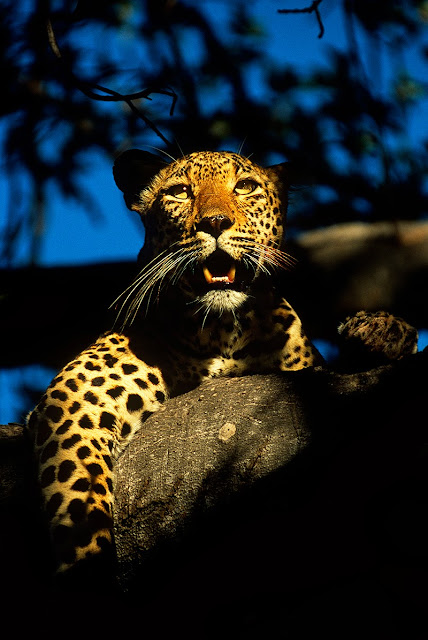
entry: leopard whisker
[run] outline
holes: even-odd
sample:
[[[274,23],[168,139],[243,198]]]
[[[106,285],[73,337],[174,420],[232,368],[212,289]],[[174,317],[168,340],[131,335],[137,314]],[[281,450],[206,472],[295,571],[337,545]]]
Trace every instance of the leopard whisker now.
[[[176,284],[177,281],[182,277],[183,273],[197,261],[198,257],[198,252],[190,252],[186,254],[188,255],[183,255],[180,261],[175,268],[175,272],[173,276],[170,280],[172,285]]]
[[[149,269],[147,269],[154,261],[153,261],[144,268],[122,294],[119,295],[110,306],[110,308],[114,306],[117,303],[127,294],[122,303],[118,312],[116,321],[120,315],[127,304],[128,300],[132,299],[133,295],[139,288],[142,283],[146,280],[145,286],[147,286],[147,280],[150,275],[158,269],[159,265],[159,261]],[[133,307],[130,305],[130,309]]]
[[[259,260],[262,260],[273,267],[277,267],[285,269],[289,269],[295,267],[296,260],[292,256],[281,250],[276,248],[260,244],[253,240],[247,239],[243,239],[242,242],[247,251],[247,255],[251,253],[255,254]]]
[[[248,253],[242,260],[247,268],[253,270],[254,274],[254,278],[257,277],[258,273],[261,271],[266,274],[269,275],[270,272],[264,264],[260,262],[260,260],[254,256]]]
[[[156,272],[159,268],[159,264],[164,260],[170,256],[170,247],[166,250],[165,250],[157,256],[146,265],[143,268],[130,284],[112,303],[109,308],[111,308],[129,291],[131,296],[133,291],[137,288],[142,279],[148,276],[152,272]]]
[[[270,271],[264,263],[260,261],[260,258],[255,256],[248,252],[243,259],[244,262],[254,270],[255,276],[259,270],[268,275],[270,275]]]
[[[133,322],[145,298],[146,300],[146,314],[150,306],[155,288],[157,288],[157,296],[159,297],[160,292],[166,281],[176,280],[178,276],[175,270],[179,269],[179,276],[194,258],[193,254],[189,256],[189,250],[185,247],[180,247],[177,251],[171,252],[170,248],[158,256],[143,268],[134,280],[116,300],[112,304],[112,306],[121,301],[121,305],[117,314],[115,324],[118,322],[120,316],[125,314],[121,329]]]
[[[170,154],[164,150],[161,149],[152,145],[146,145],[147,148],[152,149],[160,153],[161,153],[171,160],[173,162],[174,162],[178,159],[176,158],[175,158]]]

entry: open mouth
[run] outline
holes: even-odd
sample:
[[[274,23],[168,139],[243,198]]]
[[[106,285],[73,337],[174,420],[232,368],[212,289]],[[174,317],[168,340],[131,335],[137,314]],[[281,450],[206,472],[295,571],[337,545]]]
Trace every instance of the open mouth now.
[[[232,259],[230,255],[219,249],[218,249],[212,253],[202,265],[202,269],[205,282],[211,288],[221,287],[233,285],[236,279],[236,264]]]
[[[248,284],[251,279],[250,274],[240,263],[236,263],[227,253],[221,250],[217,249],[214,253],[209,256],[202,266],[202,270],[204,278],[204,286],[210,289],[231,287],[238,290]]]
[[[236,268],[234,264],[232,264],[228,271],[226,275],[215,275],[210,271],[206,265],[203,266],[203,272],[205,279],[208,284],[222,283],[227,284],[233,284],[235,280],[236,272]]]

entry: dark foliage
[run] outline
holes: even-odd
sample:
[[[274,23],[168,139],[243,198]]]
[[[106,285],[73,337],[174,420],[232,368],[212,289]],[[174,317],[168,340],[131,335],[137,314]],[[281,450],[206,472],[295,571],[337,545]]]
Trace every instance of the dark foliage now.
[[[30,0],[21,3],[5,0],[0,8],[0,60],[2,71],[3,170],[8,182],[8,212],[2,254],[6,264],[13,265],[16,241],[23,236],[31,237],[28,262],[37,262],[48,189],[54,185],[64,196],[84,202],[89,213],[97,210],[79,180],[87,169],[88,150],[100,152],[111,158],[125,147],[157,145],[172,155],[197,149],[241,148],[261,162],[274,158],[289,159],[296,182],[318,186],[299,195],[293,224],[305,228],[365,217],[373,220],[421,216],[427,209],[426,180],[427,140],[416,145],[407,141],[408,115],[424,95],[423,83],[404,70],[404,50],[422,36],[426,21],[424,3],[411,1],[341,2],[349,45],[347,52],[331,51],[329,64],[306,74],[287,63],[286,33],[302,25],[295,14],[277,15],[274,28],[284,31],[284,60],[274,63],[265,52],[267,38],[253,16],[254,3],[238,1],[233,3],[151,0],[140,3],[118,0],[107,3],[81,0],[70,8],[70,3]],[[373,67],[383,79],[388,75],[377,59],[381,48],[392,77],[387,91],[379,91]],[[50,18],[62,58],[57,60],[47,41],[46,20]],[[322,20],[334,6],[328,0],[306,5]],[[362,36],[367,37],[370,45],[363,53],[359,48]],[[275,14],[277,7],[267,2],[266,10]],[[302,38],[317,37],[315,33],[302,31]],[[124,95],[138,97],[117,102]]]

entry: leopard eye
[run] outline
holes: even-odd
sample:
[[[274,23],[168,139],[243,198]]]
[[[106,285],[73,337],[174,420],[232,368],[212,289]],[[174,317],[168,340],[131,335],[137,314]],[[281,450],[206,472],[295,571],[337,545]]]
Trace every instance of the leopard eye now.
[[[252,193],[259,186],[258,183],[253,180],[249,179],[238,180],[234,190],[237,194],[242,195],[246,195]]]
[[[189,185],[183,184],[177,184],[167,189],[165,193],[168,195],[170,195],[179,200],[184,200],[188,199],[191,195],[191,189]]]

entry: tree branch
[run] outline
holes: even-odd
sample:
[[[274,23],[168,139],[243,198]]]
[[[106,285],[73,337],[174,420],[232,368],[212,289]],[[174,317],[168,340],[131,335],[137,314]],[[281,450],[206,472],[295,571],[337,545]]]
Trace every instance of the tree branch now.
[[[51,49],[55,56],[62,64],[75,85],[79,90],[91,99],[108,102],[113,101],[124,101],[132,111],[169,147],[173,146],[171,142],[163,135],[152,121],[144,115],[138,107],[132,101],[144,98],[150,100],[150,95],[153,93],[170,96],[172,100],[170,111],[170,116],[174,115],[173,114],[178,97],[176,93],[171,89],[148,88],[132,94],[122,94],[111,89],[95,84],[80,80],[71,70],[67,68],[58,45],[51,21],[48,19],[46,23],[46,28],[48,40]],[[93,90],[101,92],[108,95],[101,95]]]
[[[318,8],[322,1],[323,0],[313,0],[312,4],[308,7],[300,9],[280,9],[276,12],[283,14],[296,13],[310,13],[315,12],[316,17],[319,25],[320,31],[317,38],[322,38],[324,34],[325,30],[323,25],[321,16]]]

